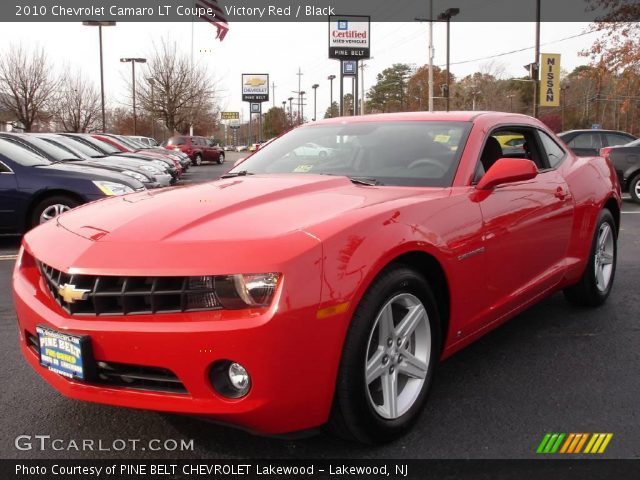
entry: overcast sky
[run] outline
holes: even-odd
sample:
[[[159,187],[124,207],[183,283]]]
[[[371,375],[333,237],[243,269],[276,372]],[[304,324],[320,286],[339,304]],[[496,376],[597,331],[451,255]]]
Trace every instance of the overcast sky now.
[[[275,102],[278,107],[298,89],[297,67],[302,68],[302,90],[311,92],[311,85],[318,82],[318,117],[322,118],[329,104],[329,83],[326,76],[339,73],[337,61],[328,59],[328,28],[326,23],[233,23],[225,41],[215,40],[215,27],[200,21],[194,27],[194,61],[204,63],[217,83],[222,109],[230,111],[243,111],[246,119],[249,107],[241,102],[241,73],[268,73],[275,84]],[[459,78],[479,70],[492,61],[504,68],[504,78],[526,74],[522,66],[533,61],[535,37],[535,23],[453,23],[451,27],[451,72]],[[187,56],[191,51],[191,23],[136,23],[120,22],[116,26],[103,29],[104,37],[105,89],[108,104],[115,106],[130,102],[126,82],[131,73],[130,64],[120,64],[119,57],[149,56],[154,44],[164,36],[176,41]],[[29,46],[43,45],[57,69],[69,66],[72,72],[78,68],[99,86],[99,56],[97,27],[83,27],[80,23],[2,23],[2,39],[0,52],[6,51],[13,42]],[[375,83],[375,75],[394,63],[407,63],[419,66],[427,63],[428,25],[417,23],[373,23],[371,29],[372,57],[365,71],[365,89]],[[591,33],[567,40],[562,39],[588,31],[589,23],[543,23],[541,31],[542,53],[562,53],[562,68],[568,71],[588,61],[577,53],[591,44],[598,34]],[[444,24],[434,24],[435,65],[443,65],[446,60],[446,37]],[[488,57],[529,47],[527,51],[460,64],[455,63]],[[310,95],[304,116],[312,118],[313,100]],[[334,85],[334,99],[339,98],[337,81]]]

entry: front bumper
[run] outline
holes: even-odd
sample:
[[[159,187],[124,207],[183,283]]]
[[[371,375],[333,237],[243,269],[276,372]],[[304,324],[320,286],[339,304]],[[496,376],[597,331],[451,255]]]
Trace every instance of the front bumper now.
[[[279,434],[316,427],[326,422],[330,409],[340,348],[340,321],[310,334],[311,323],[316,322],[317,305],[287,307],[297,302],[284,301],[282,283],[271,308],[264,309],[107,317],[70,316],[56,303],[48,292],[38,269],[22,266],[14,272],[13,285],[22,354],[35,371],[62,394],[74,399],[118,406],[204,416],[251,430],[271,434]],[[40,366],[37,351],[29,342],[29,336],[35,336],[38,324],[63,333],[90,336],[95,361],[168,369],[184,384],[187,394],[167,393],[69,380]],[[209,380],[209,369],[214,362],[225,359],[239,362],[246,367],[252,378],[252,387],[248,395],[241,399],[225,398],[214,389]]]

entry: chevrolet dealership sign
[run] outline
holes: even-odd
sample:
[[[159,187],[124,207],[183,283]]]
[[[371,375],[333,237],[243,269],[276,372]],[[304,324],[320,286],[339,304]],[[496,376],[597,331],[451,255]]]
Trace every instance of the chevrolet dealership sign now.
[[[242,101],[249,102],[265,102],[269,101],[269,74],[242,74]]]
[[[357,60],[370,58],[370,18],[366,16],[329,16],[329,58],[345,60]]]

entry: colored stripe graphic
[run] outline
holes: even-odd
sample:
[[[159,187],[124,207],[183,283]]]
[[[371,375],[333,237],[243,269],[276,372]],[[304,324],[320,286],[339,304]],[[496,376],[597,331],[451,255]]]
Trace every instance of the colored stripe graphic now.
[[[570,434],[552,432],[545,434],[536,451],[539,454],[553,454],[557,453],[564,454],[578,454],[582,453],[589,454],[603,454],[614,435],[611,433],[568,433]],[[583,449],[586,443],[586,448]]]

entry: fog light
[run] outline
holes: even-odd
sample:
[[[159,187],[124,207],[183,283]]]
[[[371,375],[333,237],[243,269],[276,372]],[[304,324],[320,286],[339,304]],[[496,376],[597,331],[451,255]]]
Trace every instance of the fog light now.
[[[246,370],[243,366],[235,362],[230,365],[228,370],[228,374],[232,387],[241,392],[246,392],[250,384],[250,379],[248,374]]]
[[[243,397],[247,395],[251,387],[251,378],[245,367],[238,363],[227,360],[223,360],[215,363],[211,366],[210,373],[210,380],[216,391],[226,397],[235,399]]]

